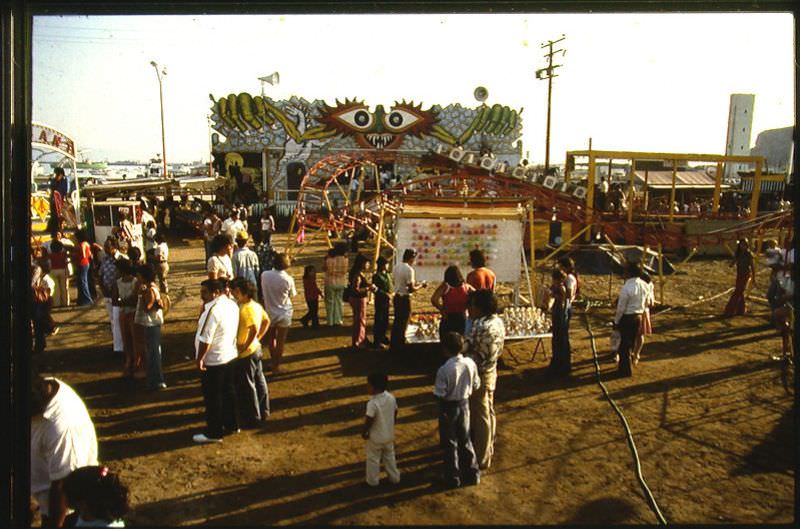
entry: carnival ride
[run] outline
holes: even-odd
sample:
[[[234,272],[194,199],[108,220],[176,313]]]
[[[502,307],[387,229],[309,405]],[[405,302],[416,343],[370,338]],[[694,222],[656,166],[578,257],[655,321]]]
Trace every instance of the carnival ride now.
[[[322,159],[309,170],[303,179],[290,229],[290,252],[314,230],[329,240],[331,234],[365,231],[373,235],[379,244],[393,248],[391,238],[385,233],[404,204],[429,204],[486,202],[497,203],[513,201],[522,206],[530,207],[536,219],[550,219],[571,225],[571,236],[547,255],[546,260],[585,236],[587,242],[597,241],[657,248],[661,251],[681,251],[690,256],[705,246],[728,246],[743,236],[749,236],[759,244],[765,237],[772,236],[782,242],[792,231],[793,211],[757,212],[757,195],[752,201],[753,209],[749,219],[728,219],[727,224],[710,228],[702,233],[687,233],[684,222],[689,216],[654,214],[645,210],[634,214],[632,201],[628,211],[614,215],[591,208],[593,193],[571,180],[559,182],[555,177],[538,174],[522,166],[495,174],[483,164],[460,163],[443,154],[431,152],[427,159],[426,171],[388,188],[381,188],[376,163],[365,154],[339,154]],[[738,157],[596,151],[606,155],[627,155],[674,160],[679,159],[713,159],[720,166],[727,161],[741,161]],[[715,190],[714,214],[704,218],[718,218],[719,184]],[[760,166],[763,161],[760,157],[744,157]]]

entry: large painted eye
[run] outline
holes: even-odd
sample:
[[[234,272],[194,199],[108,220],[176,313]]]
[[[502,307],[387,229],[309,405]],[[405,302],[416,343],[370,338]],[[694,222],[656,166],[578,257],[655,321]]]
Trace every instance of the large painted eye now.
[[[392,111],[385,115],[384,120],[385,125],[391,132],[400,132],[414,125],[423,118],[405,109],[396,107]]]
[[[361,131],[369,130],[373,126],[374,118],[372,113],[363,108],[357,108],[342,113],[335,116],[339,120]]]

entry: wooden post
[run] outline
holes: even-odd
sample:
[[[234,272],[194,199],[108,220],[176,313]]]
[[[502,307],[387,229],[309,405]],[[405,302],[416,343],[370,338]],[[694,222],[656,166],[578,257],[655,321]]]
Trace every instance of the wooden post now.
[[[569,168],[569,162],[570,156],[571,155],[567,154],[565,160],[565,166],[564,164],[565,172],[564,174],[565,182],[569,183],[570,179],[570,174],[571,172]],[[574,161],[574,156],[573,159]]]
[[[663,259],[662,244],[660,241],[658,244],[658,263],[659,285],[659,292],[660,304],[664,306],[664,289],[663,266]]]
[[[649,180],[649,170],[645,169],[644,193],[644,207],[646,214],[649,208],[649,190],[648,186]]]
[[[712,213],[716,214],[719,209],[722,176],[723,164],[720,162],[718,162],[716,168],[715,181],[715,185],[713,197],[712,208]]]
[[[380,255],[381,244],[382,242],[384,230],[384,212],[383,201],[381,198],[380,203],[380,211],[376,245],[373,259],[373,263],[372,270],[375,271],[376,269],[377,261]]]
[[[749,219],[753,219],[756,218],[758,211],[758,206],[760,194],[762,172],[762,167],[763,157],[756,162],[755,174],[753,180],[752,196],[750,206],[750,214]]]
[[[669,208],[669,222],[672,223],[674,218],[674,205],[675,201],[677,170],[677,160],[672,160],[673,167],[671,188]]]
[[[632,224],[634,205],[634,191],[635,169],[635,160],[631,160],[631,166],[629,182],[628,205],[628,209],[627,222]]]
[[[534,204],[532,200],[528,204],[528,217],[529,227],[530,249],[530,263],[532,282],[531,288],[534,296],[537,296],[536,283],[535,256],[535,246],[534,223]],[[537,300],[531,300],[531,305],[534,306]]]
[[[611,302],[612,298],[612,287],[613,271],[609,273],[608,280],[608,299],[609,303]]]

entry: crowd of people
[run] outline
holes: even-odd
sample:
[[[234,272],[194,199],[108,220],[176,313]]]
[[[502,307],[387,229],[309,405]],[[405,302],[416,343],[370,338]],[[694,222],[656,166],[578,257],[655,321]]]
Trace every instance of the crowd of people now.
[[[277,225],[268,209],[256,223],[237,207],[223,220],[210,210],[203,224],[206,278],[199,284],[201,301],[194,344],[204,406],[205,428],[191,437],[195,443],[219,443],[242,428],[256,428],[270,417],[270,397],[265,370],[279,376],[297,294],[289,257],[274,250],[270,242]],[[51,307],[69,305],[67,265],[75,264],[78,280],[78,306],[88,306],[100,299],[91,290],[96,278],[110,320],[113,350],[121,356],[123,376],[145,380],[151,390],[167,388],[161,361],[161,327],[170,304],[168,293],[169,249],[154,219],[145,224],[143,253],[131,231],[125,215],[101,248],[90,243],[85,232],[77,231],[77,245],[70,249],[60,230],[33,263],[33,280],[35,353],[44,351],[47,337],[59,331],[51,318]],[[472,270],[464,277],[458,266],[447,266],[429,301],[441,314],[439,333],[441,351],[445,358],[436,375],[433,393],[438,402],[439,436],[446,471],[441,483],[449,487],[479,484],[481,472],[491,467],[497,431],[494,403],[498,365],[507,337],[496,292],[497,279],[481,249],[469,253]],[[61,380],[36,376],[32,461],[35,475],[31,489],[44,517],[54,526],[63,526],[71,508],[75,525],[118,526],[127,509],[127,488],[106,467],[98,466],[96,440],[86,408],[72,389]],[[349,303],[353,313],[350,345],[354,351],[388,349],[397,355],[404,351],[414,295],[428,284],[417,280],[414,248],[403,249],[401,261],[390,273],[388,258],[380,256],[373,271],[369,259],[342,242],[334,244],[322,261],[323,289],[317,283],[317,265],[306,265],[302,278],[307,313],[298,320],[305,327],[320,328],[319,301],[323,299],[327,326],[342,327],[344,302]],[[613,321],[615,358],[621,376],[632,376],[647,336],[652,330],[649,310],[654,306],[653,282],[638,263],[627,263]],[[377,486],[382,464],[392,484],[401,480],[393,449],[398,406],[385,373],[371,373],[367,380],[369,395],[362,434],[366,442],[366,484]],[[569,336],[574,304],[581,290],[574,262],[566,256],[557,262],[543,302],[552,319],[552,354],[547,373],[556,378],[571,375],[572,349]],[[793,290],[793,252],[766,245],[772,273],[768,298],[774,301],[773,321],[787,334],[788,306]],[[755,271],[749,243],[743,239],[736,251],[737,284],[725,315],[744,314],[744,292]],[[373,340],[367,337],[367,304],[374,299]],[[265,344],[270,360],[265,363],[261,345]]]

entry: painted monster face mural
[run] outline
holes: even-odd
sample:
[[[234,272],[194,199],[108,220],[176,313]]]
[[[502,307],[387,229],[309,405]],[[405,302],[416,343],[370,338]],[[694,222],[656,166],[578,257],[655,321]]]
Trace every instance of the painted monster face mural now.
[[[459,145],[468,150],[477,152],[487,145],[497,156],[512,164],[518,161],[520,154],[515,146],[522,133],[521,109],[517,110],[501,104],[484,104],[471,108],[455,104],[445,106],[435,105],[426,110],[412,102],[396,102],[392,105],[378,104],[373,109],[358,99],[338,101],[332,106],[321,100],[310,101],[296,96],[282,100],[245,93],[216,97],[210,94],[213,128],[212,141],[214,153],[247,152],[265,154],[274,189],[288,189],[286,175],[289,164],[301,163],[307,168],[326,156],[344,152],[364,151],[379,155],[381,160],[394,162],[396,174],[412,172],[418,153],[428,152],[441,145]]]
[[[406,136],[419,138],[430,133],[437,120],[437,113],[432,110],[423,111],[420,104],[416,106],[412,103],[397,102],[387,112],[382,105],[378,105],[373,113],[361,102],[348,100],[344,103],[339,103],[334,107],[324,105],[320,112],[319,121],[331,130],[335,130],[339,135],[353,137],[360,146],[368,149],[389,150],[399,148]]]

